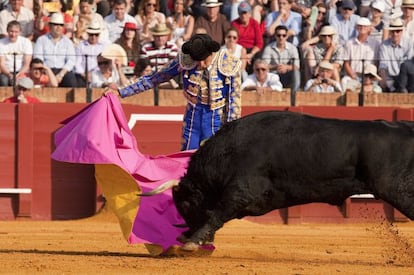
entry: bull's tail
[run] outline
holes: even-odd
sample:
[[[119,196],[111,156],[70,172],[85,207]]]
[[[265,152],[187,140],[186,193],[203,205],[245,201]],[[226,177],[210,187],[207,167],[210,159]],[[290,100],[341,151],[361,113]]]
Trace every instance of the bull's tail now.
[[[162,184],[156,188],[147,192],[140,194],[137,195],[141,196],[151,196],[162,193],[163,192],[175,186],[178,186],[179,180],[171,180]]]

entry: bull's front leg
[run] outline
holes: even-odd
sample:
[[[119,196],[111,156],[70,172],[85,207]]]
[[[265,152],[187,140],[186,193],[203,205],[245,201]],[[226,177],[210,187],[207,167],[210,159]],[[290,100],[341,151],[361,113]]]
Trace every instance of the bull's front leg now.
[[[197,250],[200,245],[209,244],[213,244],[216,231],[220,229],[226,222],[239,217],[240,211],[244,209],[250,205],[251,200],[246,197],[237,196],[238,191],[231,194],[231,198],[228,196],[223,196],[223,199],[218,203],[216,208],[212,210],[208,210],[207,213],[208,218],[204,224],[199,228],[192,233],[186,240],[185,244],[183,245],[182,249],[188,251],[193,251]]]

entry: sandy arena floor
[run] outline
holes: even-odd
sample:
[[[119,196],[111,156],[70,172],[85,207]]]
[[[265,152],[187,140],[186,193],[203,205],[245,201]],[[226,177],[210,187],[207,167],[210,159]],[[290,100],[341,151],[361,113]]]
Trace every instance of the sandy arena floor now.
[[[244,220],[236,220],[229,223],[216,234],[216,251],[209,257],[176,257],[170,258],[150,257],[142,245],[130,246],[122,237],[116,218],[110,213],[105,211],[91,218],[73,221],[34,222],[30,221],[0,221],[0,274],[31,274],[36,273],[59,274],[277,274],[398,274],[414,274],[414,222],[391,224],[381,222],[366,224],[304,224],[300,225],[260,224]]]

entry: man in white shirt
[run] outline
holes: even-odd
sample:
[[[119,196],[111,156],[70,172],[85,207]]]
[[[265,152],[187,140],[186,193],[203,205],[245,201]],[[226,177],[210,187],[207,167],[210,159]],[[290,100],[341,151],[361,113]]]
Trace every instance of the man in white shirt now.
[[[248,76],[246,80],[241,84],[241,90],[256,90],[258,93],[263,94],[265,90],[271,89],[273,91],[281,92],[283,89],[282,83],[281,83],[278,75],[274,73],[269,72],[269,64],[263,59],[256,59],[254,63],[254,73]]]
[[[1,72],[0,77],[0,86],[11,86],[14,80],[25,75],[29,71],[30,63],[32,58],[33,50],[32,44],[30,40],[20,35],[21,33],[21,27],[19,22],[15,20],[12,21],[7,24],[7,31],[8,35],[0,40],[0,68]]]
[[[7,36],[7,24],[11,21],[15,20],[19,22],[21,27],[21,35],[31,40],[33,39],[34,25],[34,16],[33,12],[29,9],[23,6],[23,0],[11,0],[8,6],[0,12],[0,38]]]
[[[126,0],[114,0],[112,4],[112,13],[104,18],[105,23],[109,34],[109,38],[110,42],[115,42],[120,36],[123,30],[125,23],[129,22],[137,24],[135,18],[128,14],[126,9],[127,5]]]

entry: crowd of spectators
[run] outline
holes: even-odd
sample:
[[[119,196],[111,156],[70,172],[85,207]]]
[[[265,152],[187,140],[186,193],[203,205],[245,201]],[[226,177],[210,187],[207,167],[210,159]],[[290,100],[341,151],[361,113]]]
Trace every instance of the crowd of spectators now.
[[[159,69],[176,57],[181,45],[196,33],[207,33],[225,49],[242,60],[242,87],[247,89],[268,87],[275,91],[286,89],[314,92],[344,92],[348,90],[372,92],[414,92],[414,0],[202,0],[33,0],[9,0],[1,4],[0,19],[0,86],[13,86],[19,79],[27,77],[32,79],[34,86],[67,87],[104,87],[110,80],[121,84]],[[125,52],[127,62],[101,55],[107,45],[118,44]],[[174,89],[181,84],[179,78],[170,83]]]

